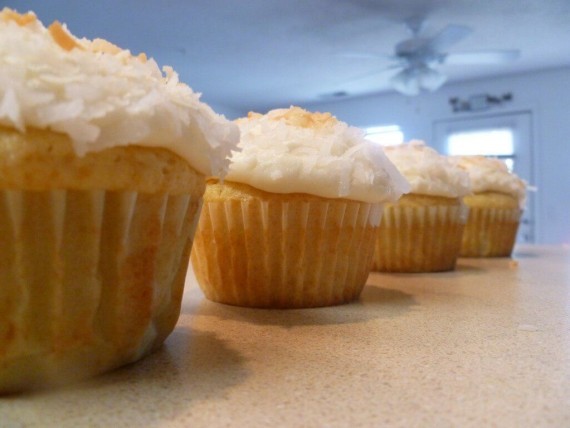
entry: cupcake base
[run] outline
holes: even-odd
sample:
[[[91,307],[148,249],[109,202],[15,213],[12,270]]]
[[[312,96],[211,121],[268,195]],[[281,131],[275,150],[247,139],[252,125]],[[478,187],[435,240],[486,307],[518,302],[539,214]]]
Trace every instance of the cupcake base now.
[[[304,194],[273,194],[239,183],[208,181],[202,212],[192,253],[193,268],[199,284],[208,299],[218,302],[232,305],[263,308],[303,308],[335,305],[355,300],[360,294],[369,274],[375,234],[382,213],[380,205],[347,200],[332,200]]]
[[[76,190],[28,191],[4,190],[0,193],[0,304],[0,393],[61,384],[91,376],[137,360],[160,345],[172,330],[178,318],[193,233],[201,195],[176,195]]]
[[[461,257],[509,257],[512,253],[515,243],[520,220],[522,213],[516,198],[504,194],[489,192],[469,196],[464,198],[465,202],[470,208],[469,216],[464,233],[460,253]]]
[[[377,233],[372,270],[384,272],[432,272],[453,270],[458,256],[462,234],[467,215],[467,209],[458,198],[446,198],[412,194],[403,196],[397,203],[385,205],[381,224]]]

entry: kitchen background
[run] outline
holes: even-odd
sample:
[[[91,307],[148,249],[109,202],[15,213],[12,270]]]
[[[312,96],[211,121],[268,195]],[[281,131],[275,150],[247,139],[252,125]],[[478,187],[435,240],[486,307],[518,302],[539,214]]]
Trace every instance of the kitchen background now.
[[[22,0],[0,2],[21,12],[33,10],[45,24],[59,19],[78,37],[103,37],[134,53],[145,52],[161,65],[171,65],[180,75],[180,79],[202,94],[202,99],[228,118],[238,118],[251,110],[260,111],[296,104],[311,110],[330,111],[340,119],[363,128],[382,143],[422,139],[442,153],[477,152],[503,157],[532,187],[519,242],[570,244],[570,0],[289,0],[223,0],[136,0],[112,1]],[[474,139],[475,132],[487,133]]]

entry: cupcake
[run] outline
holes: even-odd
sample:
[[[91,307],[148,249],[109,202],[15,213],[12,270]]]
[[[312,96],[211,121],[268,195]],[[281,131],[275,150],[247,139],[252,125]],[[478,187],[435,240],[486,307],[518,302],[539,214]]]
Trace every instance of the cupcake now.
[[[155,62],[142,55],[136,57],[108,42],[75,38],[64,26],[56,22],[46,29],[32,12],[22,15],[5,8],[0,16],[0,393],[77,380],[135,361],[161,345],[177,321],[193,235],[207,175],[223,173],[225,159],[238,140],[238,127],[215,113],[167,67],[162,73]]]
[[[526,183],[514,174],[509,171],[505,163],[498,159],[487,158],[482,156],[459,156],[452,158],[454,162],[468,172],[472,184],[473,194],[465,196],[464,201],[469,208],[469,215],[463,236],[460,254],[464,257],[507,257],[511,255],[515,243],[518,227],[525,203],[526,193]]]
[[[454,270],[459,251],[463,229],[467,218],[467,210],[461,198],[470,192],[469,179],[467,173],[421,141],[412,141],[407,144],[386,147],[386,154],[410,183],[411,191],[395,203],[385,203],[383,219],[377,233],[376,245],[372,269],[376,271],[389,272],[432,272]]]
[[[226,180],[210,179],[207,184],[202,212],[192,253],[192,261],[197,280],[207,298],[217,302],[233,305],[266,308],[302,308],[334,305],[352,301],[358,297],[368,277],[373,250],[375,232],[380,222],[383,202],[396,200],[409,186],[385,156],[380,147],[365,140],[362,131],[338,120],[328,113],[311,113],[298,107],[271,111],[265,115],[250,113],[248,117],[237,121],[241,130],[240,153],[233,153]]]

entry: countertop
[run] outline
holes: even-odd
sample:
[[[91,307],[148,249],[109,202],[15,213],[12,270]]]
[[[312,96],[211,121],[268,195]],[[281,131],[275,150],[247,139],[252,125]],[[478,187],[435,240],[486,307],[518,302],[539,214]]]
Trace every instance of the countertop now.
[[[182,312],[178,325],[162,349],[138,363],[66,389],[0,398],[0,427],[98,427],[167,427],[274,426],[310,427],[403,426],[472,427],[570,426],[570,247],[552,247],[518,246],[513,259],[460,259],[456,272],[432,274],[371,274],[359,302],[341,306],[306,310],[266,310],[235,308],[206,301],[189,271]]]

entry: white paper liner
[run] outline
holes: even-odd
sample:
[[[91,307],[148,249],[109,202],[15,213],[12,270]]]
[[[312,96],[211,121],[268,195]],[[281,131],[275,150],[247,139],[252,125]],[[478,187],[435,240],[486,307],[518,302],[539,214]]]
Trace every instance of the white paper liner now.
[[[204,203],[192,255],[194,270],[199,283],[205,294],[211,300],[240,306],[289,308],[333,305],[356,299],[365,284],[369,272],[373,249],[375,232],[382,215],[382,205],[343,200],[324,201],[320,198],[312,201],[238,200]]]
[[[394,205],[385,206],[382,221],[377,233],[376,246],[371,270],[387,272],[428,272],[452,270],[455,266],[459,251],[463,229],[466,221],[468,209],[464,204],[453,206],[445,205],[416,207],[402,206]]]
[[[472,207],[470,210],[470,215],[463,236],[460,254],[463,257],[507,257],[511,255],[514,247],[519,224],[523,211],[517,208],[490,208]]]
[[[3,190],[0,194],[0,381],[0,393],[76,379],[102,372],[137,359],[159,345],[172,330],[179,314],[185,274],[200,200],[192,200],[189,195],[151,195],[132,192],[80,191],[55,190],[42,192]]]

